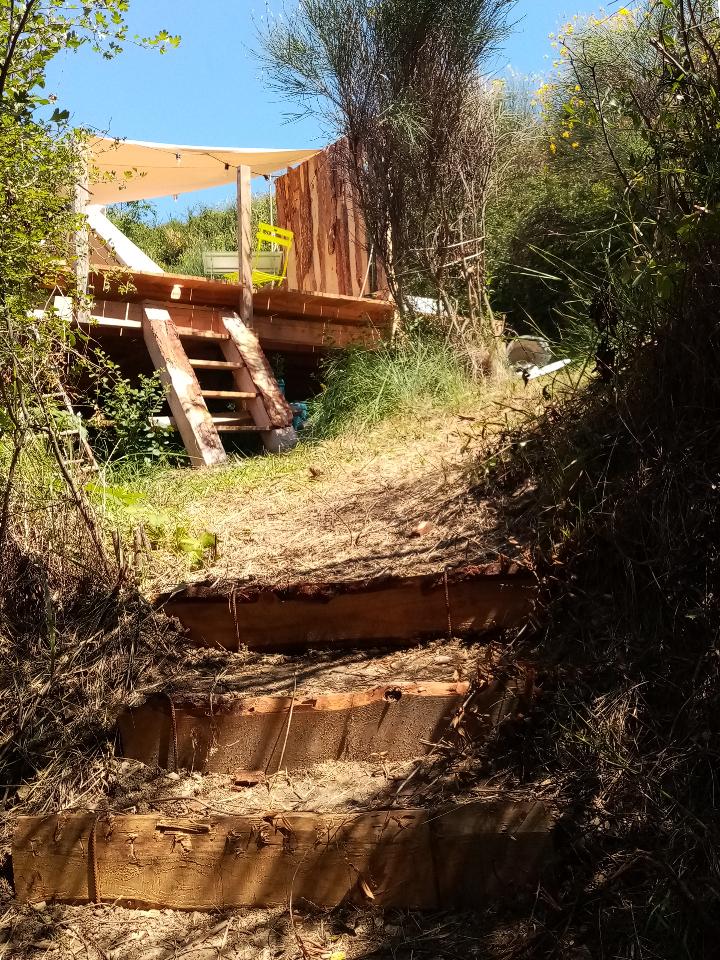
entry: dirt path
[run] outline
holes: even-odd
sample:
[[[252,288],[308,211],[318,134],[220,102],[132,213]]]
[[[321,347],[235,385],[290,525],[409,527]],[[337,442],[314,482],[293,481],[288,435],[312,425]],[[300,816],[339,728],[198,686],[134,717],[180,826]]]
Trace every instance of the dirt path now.
[[[218,557],[192,572],[178,559],[159,552],[152,564],[153,591],[159,592],[181,581],[211,578],[245,581],[258,580],[282,585],[299,580],[340,580],[387,574],[426,573],[461,564],[483,562],[501,553],[514,559],[522,557],[521,545],[508,528],[499,506],[477,495],[478,468],[490,439],[505,423],[488,422],[488,412],[479,411],[477,415],[436,417],[375,430],[366,436],[348,438],[300,448],[279,475],[250,482],[239,467],[220,484],[183,490],[183,479],[176,488],[178,508],[194,532],[208,530],[218,535]]]

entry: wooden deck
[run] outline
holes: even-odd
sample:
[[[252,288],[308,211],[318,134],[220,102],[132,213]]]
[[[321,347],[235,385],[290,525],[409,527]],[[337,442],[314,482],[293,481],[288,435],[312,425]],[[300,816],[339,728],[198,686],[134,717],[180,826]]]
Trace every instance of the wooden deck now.
[[[176,325],[183,330],[183,335],[214,339],[227,337],[222,325],[222,317],[229,309],[238,310],[242,300],[243,285],[172,274],[157,275],[117,269],[100,269],[90,274],[89,291],[95,298],[92,316],[97,332],[141,334],[143,304],[166,307],[171,304]],[[394,313],[394,304],[381,300],[277,289],[267,289],[253,293],[253,319],[250,325],[264,350],[317,352],[360,344],[372,347],[391,333]]]

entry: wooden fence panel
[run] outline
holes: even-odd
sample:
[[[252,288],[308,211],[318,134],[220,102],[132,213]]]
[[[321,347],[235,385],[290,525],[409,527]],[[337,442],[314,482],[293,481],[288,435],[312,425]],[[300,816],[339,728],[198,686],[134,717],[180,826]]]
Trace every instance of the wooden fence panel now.
[[[288,265],[288,289],[359,296],[373,292],[372,276],[368,276],[368,245],[364,220],[354,201],[340,162],[341,143],[329,147],[276,180],[276,192],[278,225],[293,231],[295,238]]]

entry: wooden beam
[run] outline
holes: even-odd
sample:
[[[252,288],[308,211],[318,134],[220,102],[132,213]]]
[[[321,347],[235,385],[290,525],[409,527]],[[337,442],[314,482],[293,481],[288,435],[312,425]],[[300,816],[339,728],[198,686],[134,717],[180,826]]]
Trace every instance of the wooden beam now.
[[[353,344],[362,344],[369,348],[377,346],[381,339],[376,330],[343,321],[330,321],[308,316],[303,319],[278,316],[272,317],[255,312],[252,332],[259,341],[261,349],[318,350],[338,349]],[[163,301],[144,301],[161,309],[170,307],[176,326],[183,336],[213,334],[227,336],[222,320],[223,316],[229,314],[226,308],[171,304]],[[101,327],[124,327],[129,330],[135,328],[140,329],[143,307],[141,303],[125,302],[118,300],[96,300],[92,308],[92,314],[86,322],[95,323]]]
[[[321,814],[288,812],[251,816],[212,815],[202,820],[169,819],[159,815],[66,814],[18,818],[12,853],[16,897],[22,903],[48,901],[82,904],[92,900],[138,908],[164,908],[207,911],[246,906],[312,905],[332,908],[345,900],[371,906],[420,909],[478,908],[486,898],[508,897],[537,880],[551,853],[552,812],[540,802],[492,801],[424,810],[395,808],[362,813]]]
[[[463,568],[440,574],[406,577],[396,576],[333,584],[299,584],[283,589],[234,583],[196,584],[158,599],[158,604],[170,615],[179,619],[196,645],[235,650],[244,645],[257,650],[285,650],[321,646],[378,645],[401,645],[445,636],[470,637],[523,624],[531,614],[538,590],[536,577],[519,566],[501,561],[482,567]]]
[[[245,368],[235,374],[237,384],[248,383],[257,392],[260,405],[247,406],[260,430],[287,428],[292,425],[293,413],[291,408],[281,391],[276,378],[261,347],[256,334],[247,327],[236,313],[222,316],[222,324],[230,339],[221,345],[226,361],[241,361]]]
[[[115,269],[92,271],[89,280],[89,291],[100,300],[120,300],[126,302],[152,301],[185,305],[208,306],[237,310],[241,294],[238,284],[173,274],[154,274]],[[394,305],[384,300],[264,288],[253,295],[253,314],[334,321],[366,327],[370,324],[381,333],[391,329],[394,312]]]
[[[202,395],[200,385],[190,363],[170,314],[167,310],[146,306],[143,310],[142,332],[154,365],[166,387],[168,403],[193,466],[215,466],[227,460],[224,448]]]
[[[372,689],[316,696],[274,697],[173,696],[172,712],[168,696],[152,697],[146,704],[125,712],[118,720],[122,756],[138,760],[152,767],[181,768],[210,773],[230,774],[238,770],[260,770],[274,774],[280,764],[289,771],[332,760],[367,761],[381,757],[394,762],[424,755],[441,737],[451,737],[451,719],[459,713],[470,692],[470,682],[390,684]],[[469,699],[471,716],[483,716],[485,734],[516,708],[520,691],[515,681],[498,679],[474,691]]]
[[[253,248],[252,225],[252,172],[250,167],[240,165],[237,171],[237,227],[239,270],[238,275],[241,286],[240,295],[240,317],[247,325],[252,325],[253,317],[253,291],[252,270]]]

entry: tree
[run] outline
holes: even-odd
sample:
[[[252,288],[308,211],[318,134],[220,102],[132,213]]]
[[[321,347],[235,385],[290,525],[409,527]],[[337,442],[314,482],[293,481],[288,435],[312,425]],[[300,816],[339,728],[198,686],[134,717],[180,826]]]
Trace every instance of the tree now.
[[[54,427],[56,419],[52,395],[64,381],[76,334],[53,312],[45,288],[69,257],[70,239],[82,225],[73,211],[73,197],[80,178],[79,136],[67,127],[68,113],[57,105],[50,119],[43,119],[39,111],[51,103],[44,91],[47,64],[62,49],[88,45],[105,57],[114,57],[130,37],[125,17],[129,0],[88,0],[76,7],[57,0],[0,0],[0,464],[4,477],[4,490],[0,495],[0,548],[4,547],[9,525],[14,478],[24,452],[30,454],[35,436],[45,437],[64,471]],[[165,50],[179,41],[163,30],[154,37],[133,37],[131,41]],[[94,530],[89,511],[67,470],[64,475],[89,526]]]
[[[494,111],[478,110],[479,70],[505,31],[510,0],[300,0],[298,9],[278,21],[261,39],[266,67],[273,87],[323,118],[347,142],[347,176],[365,216],[370,242],[384,264],[392,292],[402,310],[408,289],[422,277],[440,297],[446,292],[447,264],[476,255],[475,238],[466,236],[458,225],[458,213],[473,190],[482,192],[487,182],[487,161],[493,149],[486,135],[485,121]],[[458,194],[458,178],[466,183]]]

